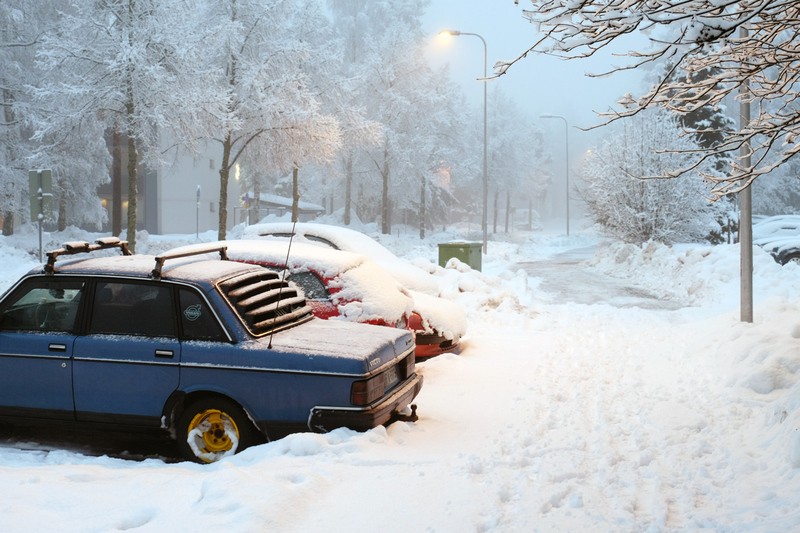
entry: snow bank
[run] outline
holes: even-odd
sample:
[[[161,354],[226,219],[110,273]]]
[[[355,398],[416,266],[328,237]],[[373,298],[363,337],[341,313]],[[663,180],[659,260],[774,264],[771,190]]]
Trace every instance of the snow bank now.
[[[656,295],[685,302],[689,305],[706,305],[712,302],[723,305],[732,305],[739,297],[740,249],[738,245],[705,246],[701,245],[678,245],[670,246],[654,242],[637,245],[615,242],[599,246],[591,264],[601,272],[620,278],[624,278]],[[800,271],[793,265],[782,266],[775,262],[772,256],[755,246],[753,252],[753,266],[754,294],[760,300],[779,295],[797,298],[800,287],[796,281]]]

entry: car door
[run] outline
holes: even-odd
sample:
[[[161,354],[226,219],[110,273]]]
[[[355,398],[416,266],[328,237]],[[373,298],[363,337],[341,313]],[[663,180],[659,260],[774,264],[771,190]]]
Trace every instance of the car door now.
[[[178,385],[181,350],[178,338],[172,287],[166,283],[135,280],[105,279],[96,281],[86,333],[75,340],[73,378],[76,418],[80,421],[106,422],[158,426],[166,400]]]
[[[58,278],[51,276],[37,276],[23,280],[0,304],[0,414],[39,418],[74,419],[74,408],[72,390],[72,354],[76,337],[75,330],[85,292],[86,280],[82,278]]]

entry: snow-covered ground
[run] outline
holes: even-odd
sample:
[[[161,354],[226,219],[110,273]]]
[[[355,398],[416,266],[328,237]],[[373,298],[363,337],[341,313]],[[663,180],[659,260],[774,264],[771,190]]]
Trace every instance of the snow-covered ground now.
[[[6,531],[189,531],[223,529],[237,531],[527,532],[532,531],[799,531],[800,519],[800,268],[796,265],[779,266],[761,249],[754,252],[755,320],[750,324],[739,321],[739,247],[609,243],[586,231],[568,238],[534,233],[490,244],[482,274],[457,263],[446,269],[434,265],[437,244],[456,237],[442,232],[421,241],[410,231],[381,239],[395,253],[435,272],[445,296],[464,306],[469,322],[461,355],[444,355],[418,365],[426,380],[418,400],[420,420],[359,433],[343,429],[327,434],[296,434],[207,466],[150,459],[138,461],[84,455],[72,450],[0,444],[0,506]],[[36,263],[37,236],[23,230],[20,235],[0,239],[0,291]],[[147,253],[193,242],[195,237],[169,238],[142,235],[138,252]],[[46,236],[45,247],[81,237],[77,232]],[[633,288],[637,298],[620,298],[620,287]]]

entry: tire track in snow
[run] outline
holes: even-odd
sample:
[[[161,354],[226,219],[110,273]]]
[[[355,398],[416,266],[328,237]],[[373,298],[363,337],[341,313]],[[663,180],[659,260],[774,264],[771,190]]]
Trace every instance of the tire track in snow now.
[[[692,527],[684,521],[709,502],[706,495],[715,490],[713,479],[730,477],[731,471],[710,447],[707,427],[715,403],[698,396],[696,392],[713,388],[708,378],[686,363],[678,316],[668,311],[678,305],[645,298],[656,311],[644,314],[626,304],[616,306],[614,301],[598,301],[594,296],[580,304],[609,304],[619,310],[609,312],[608,305],[547,306],[535,323],[535,355],[498,349],[510,366],[508,375],[514,375],[514,401],[518,414],[531,421],[524,432],[499,428],[490,457],[478,472],[496,492],[493,524],[504,531],[503,524],[526,524],[537,530],[562,530],[586,524],[586,513],[601,517],[611,529],[666,529]],[[574,324],[570,338],[564,338],[564,322]],[[527,358],[524,375],[518,371],[523,366],[515,358]],[[563,265],[551,269],[564,277]],[[529,383],[537,383],[542,390],[533,390]],[[575,291],[571,294],[587,295],[588,291]],[[486,532],[494,526],[477,528]]]

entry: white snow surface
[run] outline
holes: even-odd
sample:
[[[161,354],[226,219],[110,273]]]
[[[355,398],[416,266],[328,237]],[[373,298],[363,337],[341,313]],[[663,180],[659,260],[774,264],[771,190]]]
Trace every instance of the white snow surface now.
[[[417,365],[426,382],[416,401],[420,418],[416,423],[400,422],[361,433],[341,428],[329,434],[297,434],[253,448],[210,465],[88,456],[64,447],[42,447],[0,443],[0,499],[5,531],[186,531],[216,529],[243,531],[527,532],[532,531],[800,531],[800,339],[800,270],[796,264],[781,267],[759,249],[754,249],[754,323],[743,323],[739,313],[739,248],[735,245],[627,245],[607,242],[586,231],[571,236],[517,235],[512,242],[490,242],[482,273],[452,260],[446,269],[435,264],[436,244],[457,236],[440,233],[421,241],[411,233],[380,238],[394,253],[434,271],[443,296],[463,306],[469,322],[460,355],[446,354]],[[599,297],[591,303],[575,303],[553,292],[554,280],[536,276],[536,263],[524,270],[520,264],[570,258],[554,270],[566,285],[596,279],[595,291],[610,291],[623,282],[659,297],[652,307],[616,306]],[[35,233],[0,238],[0,291],[35,265]],[[193,242],[194,236],[143,236],[138,245],[141,253],[156,253],[173,245]],[[47,242],[70,240],[70,235],[47,235]]]

